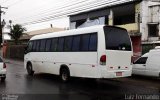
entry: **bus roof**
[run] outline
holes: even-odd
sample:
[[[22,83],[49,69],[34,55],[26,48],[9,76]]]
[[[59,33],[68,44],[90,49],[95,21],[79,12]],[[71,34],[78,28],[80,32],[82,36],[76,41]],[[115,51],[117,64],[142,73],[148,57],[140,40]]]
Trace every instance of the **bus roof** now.
[[[82,34],[94,32],[98,32],[99,30],[100,29],[104,29],[102,28],[106,25],[97,25],[95,26],[94,26],[82,28],[75,29],[63,31],[50,33],[47,33],[39,35],[34,36],[29,40],[35,40],[48,38],[57,37],[65,36],[78,34]],[[115,27],[113,26],[107,26],[110,27]],[[122,27],[121,29],[123,29]]]

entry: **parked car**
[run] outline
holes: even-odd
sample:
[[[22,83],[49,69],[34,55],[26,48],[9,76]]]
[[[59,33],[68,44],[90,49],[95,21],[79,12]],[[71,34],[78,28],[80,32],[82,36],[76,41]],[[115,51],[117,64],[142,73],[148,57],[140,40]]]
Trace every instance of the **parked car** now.
[[[3,61],[1,57],[0,58],[0,77],[1,81],[5,81],[6,77],[6,65]]]
[[[160,77],[160,47],[156,47],[156,48],[151,50],[147,53],[142,56],[133,63],[133,70],[132,74],[138,75],[151,76]]]

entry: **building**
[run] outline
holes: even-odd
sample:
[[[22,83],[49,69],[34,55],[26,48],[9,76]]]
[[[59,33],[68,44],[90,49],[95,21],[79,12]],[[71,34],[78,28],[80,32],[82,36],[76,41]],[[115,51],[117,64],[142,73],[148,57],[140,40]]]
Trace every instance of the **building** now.
[[[159,31],[160,27],[159,22],[160,24],[160,1],[158,0],[128,0],[128,2],[107,6],[102,8],[96,9],[90,11],[79,13],[74,15],[70,15],[70,28],[73,29],[77,28],[86,27],[94,25],[105,25],[103,24],[109,25],[113,25],[127,29],[131,37],[133,45],[134,56],[136,56],[136,57],[141,55],[142,51],[141,43],[147,42],[147,43],[155,41],[158,41],[160,36],[160,32]]]
[[[24,40],[28,40],[32,37],[36,35],[49,33],[61,31],[64,31],[66,29],[62,28],[50,27],[52,28],[48,28],[36,30],[27,32],[24,36],[19,39]]]

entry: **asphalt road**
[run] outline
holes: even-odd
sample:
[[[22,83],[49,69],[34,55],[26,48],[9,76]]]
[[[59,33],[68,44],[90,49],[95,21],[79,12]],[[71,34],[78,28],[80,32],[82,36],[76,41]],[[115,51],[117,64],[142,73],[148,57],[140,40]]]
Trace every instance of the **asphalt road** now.
[[[5,82],[1,82],[0,85],[0,100],[125,100],[123,99],[130,100],[142,100],[141,98],[147,99],[145,98],[149,97],[152,98],[147,100],[149,100],[153,99],[158,100],[160,99],[160,79],[147,77],[135,76],[128,78],[113,79],[93,81],[94,80],[76,78],[72,79],[69,83],[62,83],[58,76],[56,76],[48,74],[37,74],[32,77],[28,76],[23,66],[23,62],[10,60],[7,60],[7,77]]]

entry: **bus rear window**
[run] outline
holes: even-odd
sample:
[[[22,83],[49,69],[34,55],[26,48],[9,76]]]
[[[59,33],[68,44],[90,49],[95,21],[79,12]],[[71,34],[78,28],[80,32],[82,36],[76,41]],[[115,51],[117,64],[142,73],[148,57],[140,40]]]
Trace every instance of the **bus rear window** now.
[[[131,43],[130,38],[126,30],[119,28],[113,27],[109,27],[105,26],[104,29],[105,36],[106,48],[108,50],[118,50],[131,51]]]

